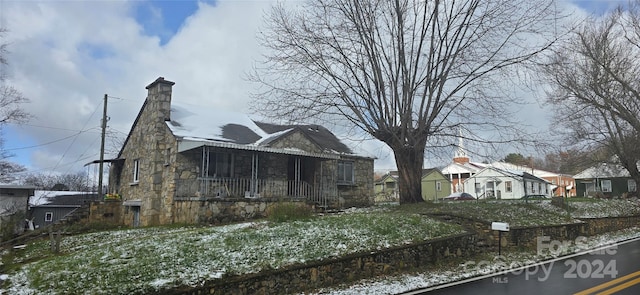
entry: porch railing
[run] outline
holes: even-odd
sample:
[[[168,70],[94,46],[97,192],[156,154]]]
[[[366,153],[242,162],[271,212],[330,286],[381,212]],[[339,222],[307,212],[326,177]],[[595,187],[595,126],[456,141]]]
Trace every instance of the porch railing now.
[[[273,197],[284,197],[303,198],[321,205],[326,205],[327,199],[337,198],[337,187],[332,187],[328,185],[315,186],[303,181],[260,179],[238,178],[200,178],[192,180],[179,180],[176,184],[176,195],[180,197],[203,197],[236,198],[243,197],[250,198]]]

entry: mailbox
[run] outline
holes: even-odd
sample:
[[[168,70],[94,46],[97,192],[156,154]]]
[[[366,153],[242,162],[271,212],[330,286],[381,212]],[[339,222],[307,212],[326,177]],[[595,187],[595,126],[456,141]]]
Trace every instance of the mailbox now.
[[[492,222],[491,227],[492,230],[503,231],[509,231],[509,227],[508,223],[500,222]]]

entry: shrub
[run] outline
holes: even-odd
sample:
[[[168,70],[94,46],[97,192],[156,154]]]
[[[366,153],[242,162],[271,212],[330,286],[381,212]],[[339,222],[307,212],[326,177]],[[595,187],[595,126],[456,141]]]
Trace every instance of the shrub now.
[[[267,211],[267,216],[270,221],[279,222],[283,222],[297,220],[309,220],[312,216],[313,211],[309,207],[304,204],[296,203],[277,203]]]

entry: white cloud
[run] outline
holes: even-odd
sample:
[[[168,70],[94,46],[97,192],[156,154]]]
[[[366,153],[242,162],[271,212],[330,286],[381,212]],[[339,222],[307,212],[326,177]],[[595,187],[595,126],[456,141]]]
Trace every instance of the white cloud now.
[[[103,94],[109,94],[109,127],[122,137],[126,135],[146,95],[145,86],[160,76],[175,82],[173,100],[181,102],[242,112],[247,111],[250,100],[249,94],[253,85],[241,79],[261,53],[256,38],[263,13],[270,5],[270,1],[217,1],[215,5],[202,2],[198,3],[198,10],[185,21],[177,32],[165,45],[161,45],[159,36],[148,36],[134,17],[137,3],[124,1],[0,1],[0,25],[9,29],[6,40],[10,42],[9,68],[4,69],[11,75],[8,82],[23,92],[32,101],[24,107],[35,117],[29,124],[68,130],[28,126],[19,127],[22,137],[41,144],[55,141],[85,130],[80,136],[26,151],[31,152],[30,169],[53,169],[63,172],[73,172],[83,169],[82,164],[98,158],[99,131]],[[393,156],[388,149],[373,141],[365,141],[361,146],[378,158],[376,166],[393,169]],[[21,140],[8,138],[7,147],[19,147]],[[167,15],[153,14],[154,20],[160,21]]]

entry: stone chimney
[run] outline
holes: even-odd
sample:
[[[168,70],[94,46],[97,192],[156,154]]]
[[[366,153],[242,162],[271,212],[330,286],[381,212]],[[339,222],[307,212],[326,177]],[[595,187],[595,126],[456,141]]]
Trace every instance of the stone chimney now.
[[[170,120],[171,99],[172,91],[172,86],[176,83],[171,81],[165,80],[164,77],[160,77],[146,87],[148,91],[147,101],[148,107],[153,108],[156,113],[157,117],[161,119],[161,121],[166,121]]]

